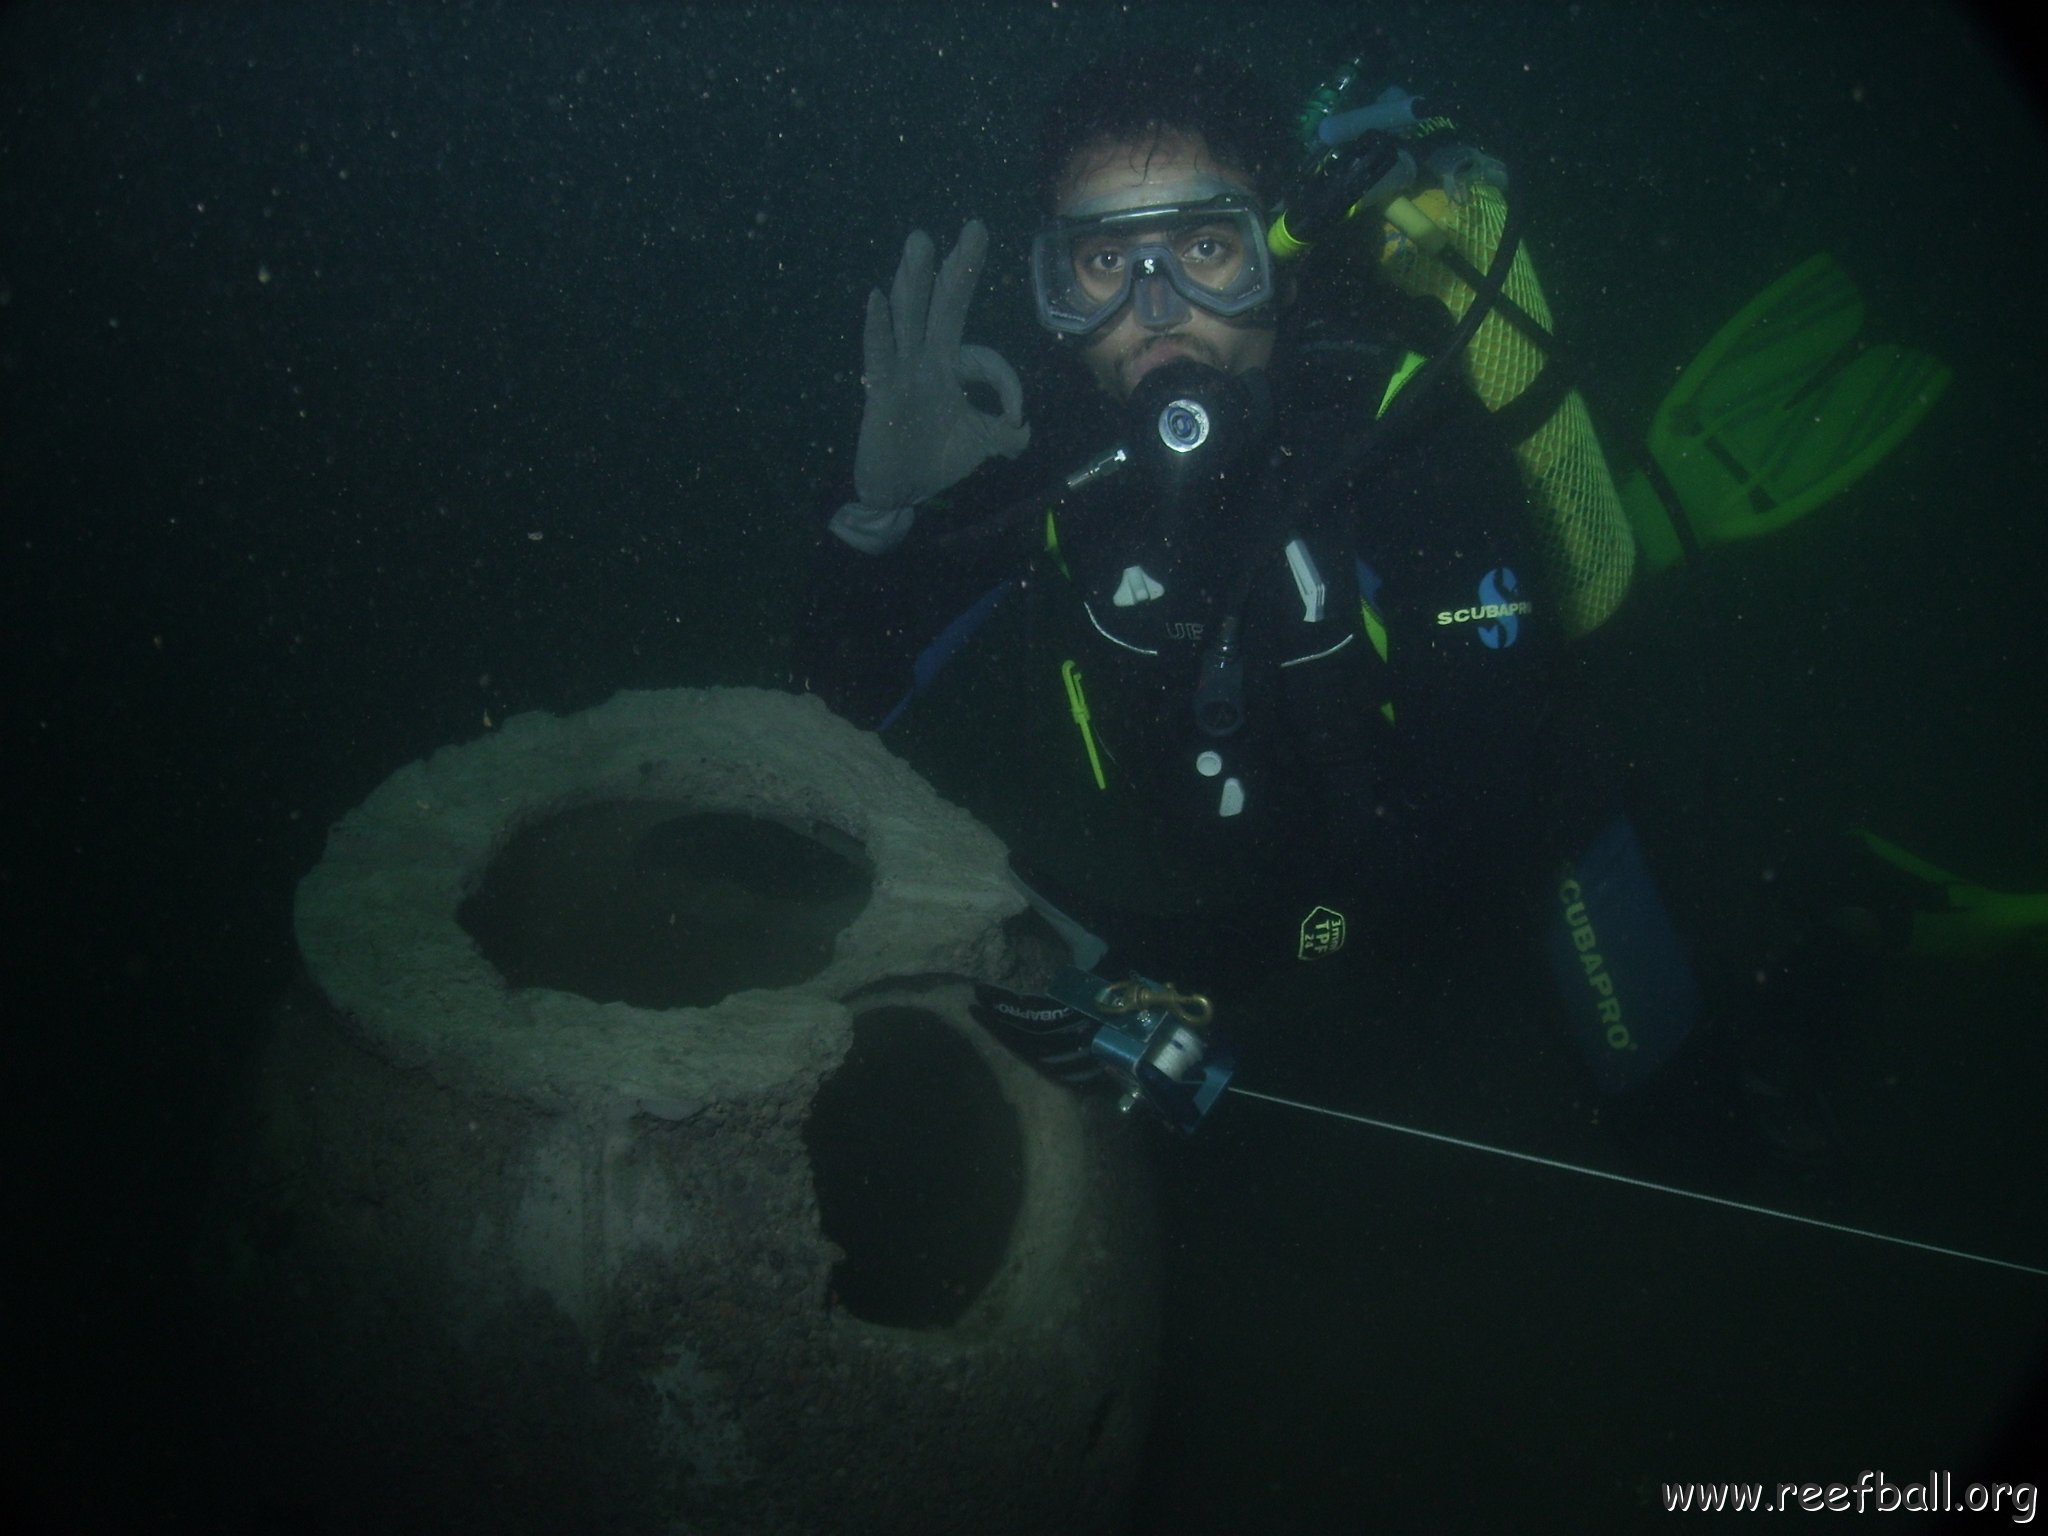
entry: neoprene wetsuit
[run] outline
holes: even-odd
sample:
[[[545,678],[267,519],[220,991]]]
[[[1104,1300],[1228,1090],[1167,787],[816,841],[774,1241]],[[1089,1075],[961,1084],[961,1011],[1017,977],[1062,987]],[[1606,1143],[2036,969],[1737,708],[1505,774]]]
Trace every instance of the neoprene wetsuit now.
[[[1084,873],[1011,835],[1025,879],[1114,945],[1119,962],[1215,988],[1246,984],[1276,966],[1368,951],[1442,955],[1527,914],[1546,872],[1584,826],[1560,822],[1552,795],[1560,633],[1538,583],[1520,477],[1488,414],[1452,369],[1420,374],[1408,349],[1296,323],[1278,339],[1267,401],[1255,400],[1238,449],[1196,472],[1157,452],[1063,496],[1057,477],[1152,428],[1153,401],[1131,418],[1098,396],[1049,426],[1042,407],[1024,460],[986,465],[879,556],[823,538],[799,653],[803,683],[864,727],[888,721],[935,665],[931,642],[964,614],[1017,650],[1003,672],[1015,691],[984,724],[1016,723],[1041,761],[1035,793],[1079,813],[1052,818],[1063,829],[1107,819],[1158,857],[1158,907],[1145,911],[1092,896]],[[1235,667],[1242,725],[1215,735],[1201,717]],[[1220,420],[1243,402],[1235,396],[1209,407]],[[1019,502],[1018,490],[1037,484],[1055,492]]]

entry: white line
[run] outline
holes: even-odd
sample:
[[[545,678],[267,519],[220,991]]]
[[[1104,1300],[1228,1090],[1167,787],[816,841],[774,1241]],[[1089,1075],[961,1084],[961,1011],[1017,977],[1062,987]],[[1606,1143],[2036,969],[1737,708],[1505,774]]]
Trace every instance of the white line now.
[[[1352,1113],[1343,1112],[1244,1088],[1233,1083],[1229,1090],[1241,1096],[1479,1152],[1737,1210],[2047,1278],[2048,1269],[1828,1221],[1487,1144]]]

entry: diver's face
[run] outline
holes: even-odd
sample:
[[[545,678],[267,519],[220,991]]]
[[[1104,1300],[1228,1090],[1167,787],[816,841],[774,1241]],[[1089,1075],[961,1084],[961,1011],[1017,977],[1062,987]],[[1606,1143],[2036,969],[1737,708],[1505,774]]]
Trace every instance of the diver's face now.
[[[1185,313],[1165,325],[1149,326],[1138,318],[1136,304],[1127,303],[1108,323],[1082,341],[1082,359],[1099,387],[1120,402],[1128,399],[1144,375],[1167,362],[1185,357],[1232,375],[1270,362],[1275,337],[1271,313],[1259,311],[1228,319],[1194,306],[1179,306]],[[1197,200],[1226,190],[1253,193],[1247,178],[1213,160],[1201,138],[1168,133],[1135,141],[1102,142],[1085,147],[1073,159],[1056,210],[1062,216]]]

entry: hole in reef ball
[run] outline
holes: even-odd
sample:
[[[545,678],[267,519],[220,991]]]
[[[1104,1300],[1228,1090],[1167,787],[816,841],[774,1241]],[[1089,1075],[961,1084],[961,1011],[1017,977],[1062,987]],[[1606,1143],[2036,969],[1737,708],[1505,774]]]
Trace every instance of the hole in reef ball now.
[[[846,1255],[833,1271],[832,1286],[841,1307],[866,1321],[907,1328],[941,1328],[959,1321],[1001,1266],[1023,1198],[1023,1148],[1017,1116],[975,1048],[935,1014],[912,1007],[880,1007],[856,1017],[852,1044],[842,1066],[820,1087],[804,1128],[824,1232]]]
[[[456,915],[486,958],[512,987],[541,987],[648,1008],[703,1007],[741,989],[788,987],[811,978],[830,961],[834,939],[864,907],[872,886],[871,866],[857,843],[831,827],[798,830],[769,819],[642,801],[587,804],[529,824],[511,837]]]

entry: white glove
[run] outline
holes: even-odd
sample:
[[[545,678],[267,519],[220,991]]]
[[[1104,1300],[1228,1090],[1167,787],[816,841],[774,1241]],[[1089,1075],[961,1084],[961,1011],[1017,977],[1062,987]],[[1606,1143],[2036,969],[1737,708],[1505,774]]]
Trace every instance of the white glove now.
[[[988,246],[985,225],[971,219],[933,279],[934,245],[928,234],[917,230],[908,237],[888,298],[878,288],[870,293],[866,312],[863,383],[867,393],[855,463],[856,506],[841,513],[904,514],[917,503],[959,482],[995,452],[1015,458],[1029,444],[1030,430],[1024,419],[1021,383],[1013,368],[991,348],[962,344],[965,318]],[[964,389],[973,382],[993,388],[1001,409],[994,414],[974,407]],[[909,517],[902,515],[896,538],[908,530]]]

